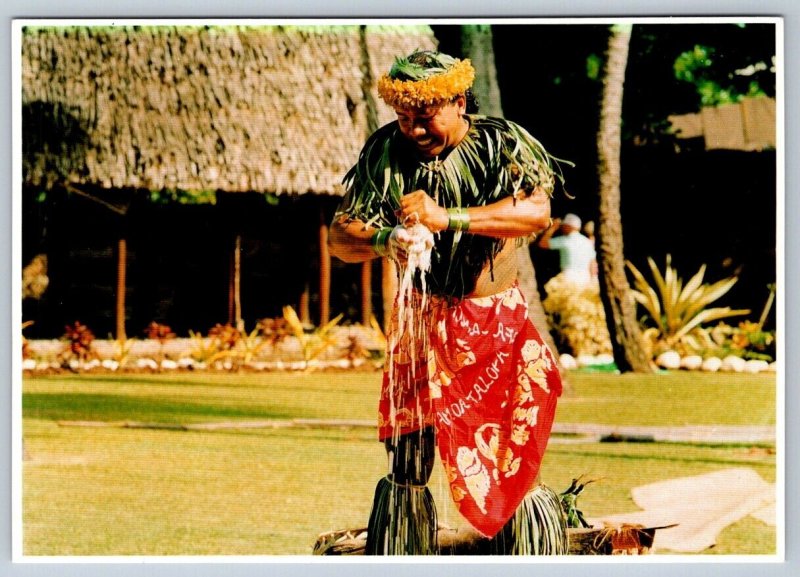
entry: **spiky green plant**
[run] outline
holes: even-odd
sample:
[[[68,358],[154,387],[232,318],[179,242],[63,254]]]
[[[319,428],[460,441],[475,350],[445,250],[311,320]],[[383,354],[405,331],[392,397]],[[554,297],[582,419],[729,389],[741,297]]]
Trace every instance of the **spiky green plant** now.
[[[136,344],[137,340],[133,338],[121,337],[114,340],[112,359],[117,362],[119,367],[124,367],[128,363],[133,346]]]
[[[263,349],[273,344],[272,341],[262,336],[262,328],[258,326],[249,333],[243,333],[234,350],[236,359],[243,365],[247,365],[255,359]]]
[[[570,486],[564,491],[558,495],[566,517],[567,527],[572,528],[588,528],[590,525],[583,515],[582,511],[577,508],[577,500],[580,495],[588,484],[597,481],[593,479],[583,482],[583,474],[577,478],[572,479]]]
[[[210,337],[208,338],[204,337],[202,333],[190,330],[189,335],[192,342],[191,353],[191,358],[195,361],[201,363],[209,364],[215,360],[220,352],[220,344],[218,340]]]
[[[290,306],[284,306],[283,311],[284,317],[300,343],[304,361],[308,369],[309,362],[315,360],[336,343],[331,331],[343,318],[342,313],[322,326],[317,328],[313,332],[307,333],[295,310]]]
[[[685,285],[671,263],[671,255],[667,254],[664,274],[659,270],[653,259],[647,258],[654,284],[650,285],[643,275],[630,261],[625,262],[633,275],[635,288],[631,292],[636,302],[642,306],[648,315],[651,326],[644,329],[645,336],[650,342],[653,356],[668,349],[677,349],[681,352],[703,352],[696,349],[703,324],[719,319],[748,314],[750,310],[725,307],[709,307],[709,305],[727,293],[739,279],[734,276],[709,284],[703,282],[707,265],[702,265],[698,271]]]

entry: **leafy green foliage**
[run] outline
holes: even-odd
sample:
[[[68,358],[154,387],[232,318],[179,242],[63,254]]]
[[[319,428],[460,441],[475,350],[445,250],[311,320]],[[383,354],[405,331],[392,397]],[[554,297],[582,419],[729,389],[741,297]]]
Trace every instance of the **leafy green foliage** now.
[[[171,189],[163,189],[159,190],[154,190],[150,191],[150,201],[156,204],[167,204],[174,203],[190,205],[207,204],[217,204],[216,191],[212,190],[193,190]]]
[[[746,359],[773,361],[775,352],[775,331],[766,331],[757,323],[750,321],[742,321],[735,327],[722,322],[708,331],[709,338],[716,350],[716,356],[723,358],[729,355],[739,356]]]
[[[406,81],[418,81],[444,72],[448,69],[455,63],[455,59],[447,54],[428,51],[417,51],[407,57],[397,57],[389,73],[390,78]]]
[[[680,352],[697,352],[692,337],[703,324],[724,318],[748,314],[750,310],[719,307],[708,308],[710,304],[717,300],[727,293],[737,281],[739,277],[733,276],[711,284],[703,284],[706,267],[704,264],[685,285],[671,264],[671,255],[667,255],[665,269],[662,275],[652,258],[647,258],[654,283],[652,287],[642,274],[630,261],[626,263],[634,278],[635,289],[631,290],[633,297],[645,310],[652,325],[644,331],[651,344],[651,353],[655,355],[666,350],[676,349]]]
[[[767,94],[757,80],[751,80],[743,86],[737,86],[734,82],[734,75],[745,76],[755,71],[766,69],[766,63],[751,64],[750,67],[728,73],[726,77],[714,71],[716,48],[700,45],[695,45],[692,50],[681,53],[676,59],[673,66],[675,76],[678,80],[694,84],[703,106],[713,106],[738,102],[747,96],[762,96]]]
[[[595,81],[599,81],[604,61],[602,57],[594,53],[587,55],[586,62],[586,77]]]
[[[570,486],[564,491],[558,495],[567,520],[567,527],[572,528],[587,528],[591,526],[585,518],[582,512],[577,506],[577,500],[587,485],[596,480],[589,480],[582,483],[583,475],[573,479]]]

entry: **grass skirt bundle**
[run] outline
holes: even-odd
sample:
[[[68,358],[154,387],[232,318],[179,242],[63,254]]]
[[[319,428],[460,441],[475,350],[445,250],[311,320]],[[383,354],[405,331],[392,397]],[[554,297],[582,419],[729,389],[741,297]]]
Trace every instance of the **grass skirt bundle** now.
[[[433,498],[427,486],[409,485],[400,485],[393,482],[387,476],[378,482],[368,525],[365,555],[438,555],[437,534],[437,518]]]

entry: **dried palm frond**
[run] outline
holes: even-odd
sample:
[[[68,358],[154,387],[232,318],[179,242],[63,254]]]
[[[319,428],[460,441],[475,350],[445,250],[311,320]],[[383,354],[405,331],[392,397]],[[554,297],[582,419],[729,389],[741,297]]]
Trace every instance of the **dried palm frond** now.
[[[540,485],[526,495],[515,514],[492,540],[490,544],[491,553],[503,555],[566,555],[569,551],[569,541],[565,515],[558,495],[550,488]]]
[[[519,125],[502,119],[469,114],[470,128],[459,144],[444,157],[425,161],[417,158],[395,121],[375,131],[364,146],[357,162],[344,177],[343,182],[347,192],[336,215],[337,219],[358,220],[368,227],[390,227],[398,224],[396,213],[402,196],[416,190],[424,190],[441,205],[449,208],[486,205],[507,197],[519,198],[539,189],[552,196],[557,179],[564,183],[559,163],[572,164],[549,155],[540,142]],[[442,232],[437,243],[442,257],[444,287],[436,287],[443,293],[459,295],[465,279],[475,278],[504,245],[504,240],[450,232]],[[469,258],[458,258],[458,252],[469,249]],[[465,278],[453,280],[450,276],[451,269]],[[451,267],[452,262],[459,262],[459,267]]]
[[[399,485],[384,477],[377,485],[372,509],[369,519],[365,555],[438,555],[437,528],[437,517],[432,495],[426,486]]]

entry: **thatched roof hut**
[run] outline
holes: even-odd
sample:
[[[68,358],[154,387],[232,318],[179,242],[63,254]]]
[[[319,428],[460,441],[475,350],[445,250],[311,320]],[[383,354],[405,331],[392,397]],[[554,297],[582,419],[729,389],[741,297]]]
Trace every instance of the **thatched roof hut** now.
[[[23,182],[36,186],[66,183],[113,188],[171,189],[201,191],[341,194],[339,182],[372,128],[391,119],[391,111],[373,97],[376,78],[387,70],[395,56],[435,45],[432,33],[427,26],[155,26],[109,26],[25,27],[22,34]]]
[[[23,185],[29,190],[57,187],[92,198],[110,207],[120,190],[165,193],[159,198],[171,198],[174,192],[207,199],[222,193],[263,193],[273,195],[341,195],[341,181],[370,132],[395,116],[376,96],[376,79],[388,69],[396,56],[437,45],[429,26],[341,25],[315,26],[279,25],[25,26],[21,35]],[[318,222],[319,321],[328,320],[331,264],[327,249],[327,225],[322,207],[319,215],[309,215],[309,221]],[[126,313],[126,240],[122,232],[113,250],[119,259],[116,295],[117,335],[124,335]],[[229,295],[229,322],[241,323],[239,291],[241,234],[236,235]],[[369,318],[369,268],[363,267],[364,317]],[[300,298],[300,310],[308,317],[308,289]]]

